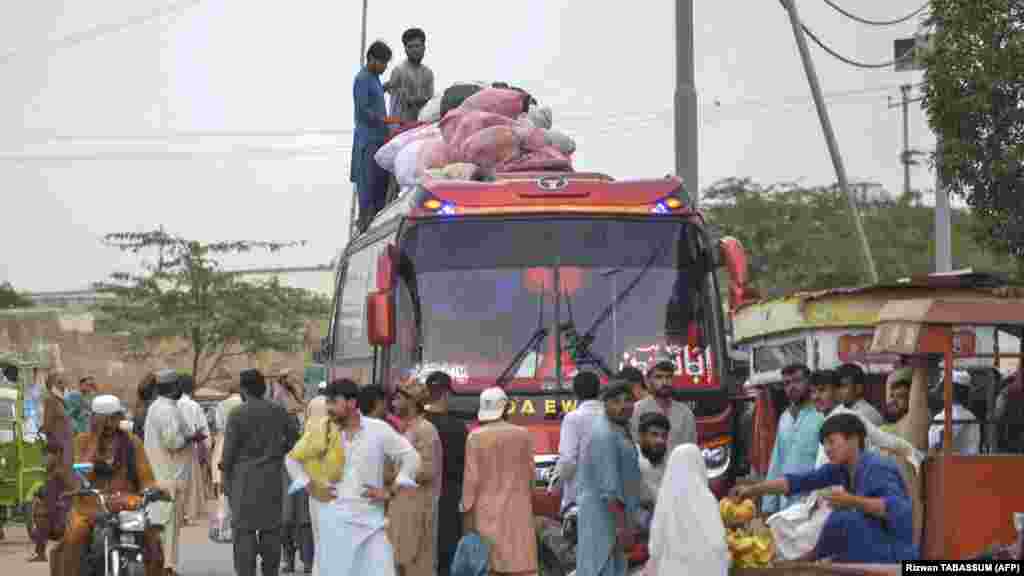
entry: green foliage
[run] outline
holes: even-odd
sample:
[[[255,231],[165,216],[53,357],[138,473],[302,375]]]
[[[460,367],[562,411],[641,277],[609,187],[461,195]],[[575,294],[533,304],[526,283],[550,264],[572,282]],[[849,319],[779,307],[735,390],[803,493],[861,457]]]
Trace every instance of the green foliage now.
[[[129,354],[140,358],[153,354],[152,345],[160,340],[177,339],[187,343],[187,351],[192,357],[192,370],[198,387],[208,381],[227,358],[264,351],[294,351],[302,345],[305,320],[328,315],[330,303],[327,299],[306,290],[283,286],[276,277],[263,281],[250,281],[223,269],[218,259],[224,256],[259,250],[274,252],[299,244],[245,241],[206,243],[180,238],[158,230],[144,233],[119,233],[105,236],[106,244],[136,255],[154,249],[159,253],[156,263],[144,263],[142,274],[114,273],[108,282],[96,283],[96,290],[115,297],[97,304],[97,329],[127,337]]]
[[[762,186],[747,179],[725,179],[702,193],[702,208],[711,223],[723,234],[737,237],[751,255],[754,287],[764,295],[862,285],[864,281],[860,261],[859,245],[845,199],[837,187],[804,188],[793,185]],[[861,208],[863,222],[876,262],[881,282],[892,282],[904,277],[927,274],[934,269],[933,208],[920,204],[918,197],[865,204]],[[955,268],[971,267],[979,271],[1012,273],[1016,270],[1010,258],[994,256],[977,243],[971,234],[973,219],[967,212],[955,211],[953,217],[952,245]]]
[[[34,304],[30,299],[15,290],[9,282],[5,282],[0,285],[0,309],[5,309],[24,308],[33,306]]]
[[[1024,0],[931,0],[931,18],[936,27],[931,48],[925,57],[924,105],[932,128],[942,137],[941,174],[950,190],[966,199],[978,219],[972,229],[977,240],[1005,253],[1024,258],[1024,100]]]

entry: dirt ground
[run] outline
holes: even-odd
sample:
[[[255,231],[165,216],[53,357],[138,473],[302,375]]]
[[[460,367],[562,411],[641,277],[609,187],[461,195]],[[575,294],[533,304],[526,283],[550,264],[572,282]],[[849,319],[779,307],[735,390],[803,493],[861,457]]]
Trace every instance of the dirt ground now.
[[[5,530],[5,539],[0,542],[0,575],[11,576],[49,576],[49,568],[47,563],[31,563],[27,562],[33,548],[24,527],[20,525],[6,525]],[[190,544],[202,544],[208,541],[208,525],[204,520],[199,523],[183,529],[182,534],[182,544],[183,550]],[[55,543],[50,542],[51,549]]]

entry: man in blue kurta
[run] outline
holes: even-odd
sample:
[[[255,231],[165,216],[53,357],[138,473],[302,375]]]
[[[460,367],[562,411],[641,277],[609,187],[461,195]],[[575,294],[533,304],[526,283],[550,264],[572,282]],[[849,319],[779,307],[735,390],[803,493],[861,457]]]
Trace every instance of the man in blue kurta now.
[[[765,494],[796,494],[829,487],[834,487],[823,496],[834,508],[825,523],[813,553],[814,558],[851,563],[892,563],[917,559],[919,551],[913,542],[912,502],[906,492],[899,470],[892,460],[864,450],[866,434],[865,425],[857,415],[847,413],[832,416],[821,426],[820,437],[830,462],[806,474],[787,474],[783,478],[734,489],[733,496],[739,498],[754,497]]]
[[[637,506],[635,491],[628,488],[638,486],[641,481],[637,450],[628,432],[633,402],[628,383],[618,382],[606,389],[603,395],[605,413],[594,421],[589,444],[581,455],[576,475],[579,512],[576,576],[625,576],[627,568],[625,552],[633,543],[634,533],[632,522]]]
[[[783,368],[782,373],[784,387],[791,406],[781,415],[766,480],[780,479],[786,474],[796,474],[808,472],[814,469],[818,450],[819,431],[824,417],[813,405],[811,393],[810,370],[804,364],[793,364]],[[762,510],[766,513],[773,513],[786,508],[797,499],[772,495],[763,499]]]
[[[353,87],[354,116],[355,124],[352,153],[350,181],[355,185],[359,202],[359,232],[364,231],[378,211],[384,207],[388,177],[387,171],[378,165],[373,157],[389,136],[389,124],[395,123],[387,115],[384,91],[379,77],[385,72],[392,56],[390,48],[383,41],[376,41],[369,47],[366,57],[366,64],[356,76]]]

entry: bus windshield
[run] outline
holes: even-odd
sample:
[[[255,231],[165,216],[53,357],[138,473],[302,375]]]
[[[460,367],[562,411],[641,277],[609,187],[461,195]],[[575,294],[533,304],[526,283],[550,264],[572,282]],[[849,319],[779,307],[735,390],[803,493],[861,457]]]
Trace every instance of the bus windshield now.
[[[658,356],[671,358],[677,363],[677,387],[719,386],[709,378],[708,349],[714,347],[710,306],[718,305],[717,295],[708,294],[706,259],[695,254],[691,236],[697,233],[692,224],[674,220],[619,220],[584,218],[423,221],[407,230],[400,242],[397,312],[398,341],[391,355],[391,373],[396,380],[441,369],[451,374],[455,392],[476,392],[501,380],[507,390],[542,392],[559,389],[556,334],[561,336],[561,387],[568,388],[575,370],[591,369],[608,376],[631,364],[644,371]]]

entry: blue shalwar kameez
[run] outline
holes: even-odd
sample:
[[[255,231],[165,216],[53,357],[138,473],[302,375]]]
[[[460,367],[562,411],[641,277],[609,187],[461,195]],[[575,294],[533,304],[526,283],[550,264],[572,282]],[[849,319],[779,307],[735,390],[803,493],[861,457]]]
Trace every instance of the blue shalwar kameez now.
[[[637,508],[636,498],[625,487],[638,485],[641,480],[637,450],[625,429],[611,422],[607,417],[603,416],[594,420],[590,441],[581,457],[577,475],[577,495],[579,510],[576,576],[625,576],[628,567],[625,556],[616,543],[616,527],[614,515],[607,509],[610,502],[618,501],[624,505],[626,518],[632,518]]]
[[[361,231],[367,227],[375,214],[384,206],[389,173],[378,164],[373,157],[387,139],[389,133],[388,128],[384,121],[387,115],[384,92],[379,77],[364,67],[355,78],[353,92],[355,128],[353,138],[350,181],[355,185],[359,201],[359,226]]]
[[[857,463],[852,481],[846,466],[828,463],[807,474],[786,474],[791,494],[802,493],[831,486],[841,485],[850,493],[860,497],[881,498],[885,501],[886,515],[884,519],[868,515],[858,509],[846,508],[833,510],[826,521],[815,549],[817,558],[831,558],[833,562],[862,563],[892,563],[917,559],[919,552],[913,541],[912,503],[904,488],[904,484],[898,468],[890,459],[865,451]]]
[[[825,417],[811,404],[801,407],[795,418],[791,410],[787,410],[781,415],[766,480],[779,479],[788,474],[802,474],[814,470],[819,446],[819,431]],[[768,515],[783,510],[800,499],[783,496],[770,495],[764,497],[762,503],[762,511]]]

